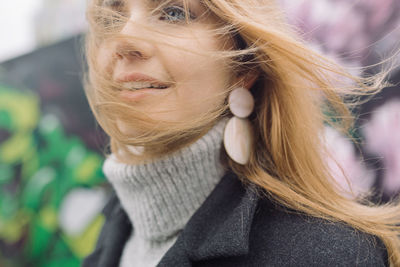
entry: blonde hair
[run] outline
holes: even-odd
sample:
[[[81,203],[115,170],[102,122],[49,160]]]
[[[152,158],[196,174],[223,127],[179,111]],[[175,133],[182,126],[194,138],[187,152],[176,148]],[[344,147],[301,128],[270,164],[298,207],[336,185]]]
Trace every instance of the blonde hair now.
[[[329,123],[343,132],[347,132],[353,123],[351,107],[357,105],[359,96],[375,94],[386,85],[384,81],[385,73],[368,78],[361,78],[353,76],[334,63],[308,48],[286,23],[283,15],[273,0],[201,0],[209,13],[218,18],[219,22],[214,33],[221,36],[230,35],[236,42],[236,49],[221,52],[212,55],[230,59],[229,63],[234,73],[259,72],[259,78],[251,90],[256,100],[255,111],[250,118],[254,128],[254,149],[248,164],[239,165],[228,159],[231,169],[245,182],[253,183],[265,189],[266,194],[288,207],[307,214],[332,221],[343,222],[355,228],[378,237],[383,241],[387,249],[391,266],[400,266],[400,204],[396,201],[382,205],[376,205],[364,199],[349,199],[343,195],[331,176],[323,155],[329,154],[321,138],[325,123]],[[120,13],[101,8],[100,1],[91,3],[88,12],[91,29],[87,39],[87,54],[89,69],[86,91],[90,104],[99,123],[110,136],[111,150],[115,152],[122,150],[134,160],[139,159],[126,149],[126,145],[146,145],[149,157],[172,152],[193,141],[207,131],[216,120],[227,115],[226,103],[195,120],[174,122],[155,121],[131,106],[119,103],[107,89],[116,86],[99,68],[97,59],[101,42],[107,38],[127,38],[118,34],[118,29],[127,19]],[[117,117],[142,127],[147,130],[146,134],[133,138],[122,134],[114,124]],[[125,156],[122,161],[129,161]],[[333,113],[336,119],[332,120]]]

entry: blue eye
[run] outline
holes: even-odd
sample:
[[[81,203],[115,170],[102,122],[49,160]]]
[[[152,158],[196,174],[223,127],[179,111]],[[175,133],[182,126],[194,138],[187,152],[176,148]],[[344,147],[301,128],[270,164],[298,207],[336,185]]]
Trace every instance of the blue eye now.
[[[160,20],[166,20],[172,22],[178,22],[183,21],[187,19],[187,15],[185,9],[179,6],[171,6],[164,9],[160,18]],[[193,17],[194,16],[190,15],[189,19],[193,19]]]

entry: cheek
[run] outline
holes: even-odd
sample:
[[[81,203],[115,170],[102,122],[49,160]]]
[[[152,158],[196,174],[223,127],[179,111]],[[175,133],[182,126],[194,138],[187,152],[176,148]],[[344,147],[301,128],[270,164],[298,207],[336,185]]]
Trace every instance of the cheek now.
[[[110,46],[105,44],[104,44],[99,47],[98,53],[96,55],[96,64],[98,67],[100,72],[106,74],[112,75],[113,67],[113,58],[110,51],[112,51]]]
[[[188,100],[182,103],[189,105],[201,105],[200,100],[210,103],[210,106],[215,105],[216,102],[222,102],[221,98],[224,99],[225,92],[228,86],[231,76],[227,63],[223,59],[219,59],[211,52],[220,50],[220,45],[215,38],[201,36],[194,39],[187,39],[186,41],[178,40],[180,43],[178,47],[170,48],[164,59],[164,63],[170,74],[177,84],[177,93],[179,97]]]

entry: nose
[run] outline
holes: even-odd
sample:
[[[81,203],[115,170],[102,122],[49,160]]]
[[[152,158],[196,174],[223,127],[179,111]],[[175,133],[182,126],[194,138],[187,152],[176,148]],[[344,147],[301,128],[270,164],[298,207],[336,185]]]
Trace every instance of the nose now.
[[[130,61],[135,60],[143,60],[151,58],[153,56],[155,48],[154,44],[149,38],[151,37],[151,33],[147,25],[143,25],[145,19],[140,16],[134,16],[138,14],[131,14],[129,19],[121,30],[120,32],[125,38],[117,39],[115,43],[115,50],[114,52],[117,59]],[[136,22],[140,20],[142,21],[140,23]]]
[[[144,48],[143,45],[138,45],[135,40],[133,43],[131,40],[127,41],[128,40],[121,40],[123,41],[118,41],[118,42],[115,46],[115,55],[118,60],[125,60],[129,61],[136,60],[142,60],[150,58],[150,53],[147,53]]]

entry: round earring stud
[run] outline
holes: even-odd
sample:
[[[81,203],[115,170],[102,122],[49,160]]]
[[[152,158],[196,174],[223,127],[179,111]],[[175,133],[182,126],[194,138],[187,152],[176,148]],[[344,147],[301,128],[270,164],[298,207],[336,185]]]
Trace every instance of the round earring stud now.
[[[254,99],[252,95],[249,90],[241,87],[235,89],[230,93],[228,101],[229,103],[229,107],[233,115],[234,115],[240,118],[245,118],[249,116],[253,110],[254,108]]]

